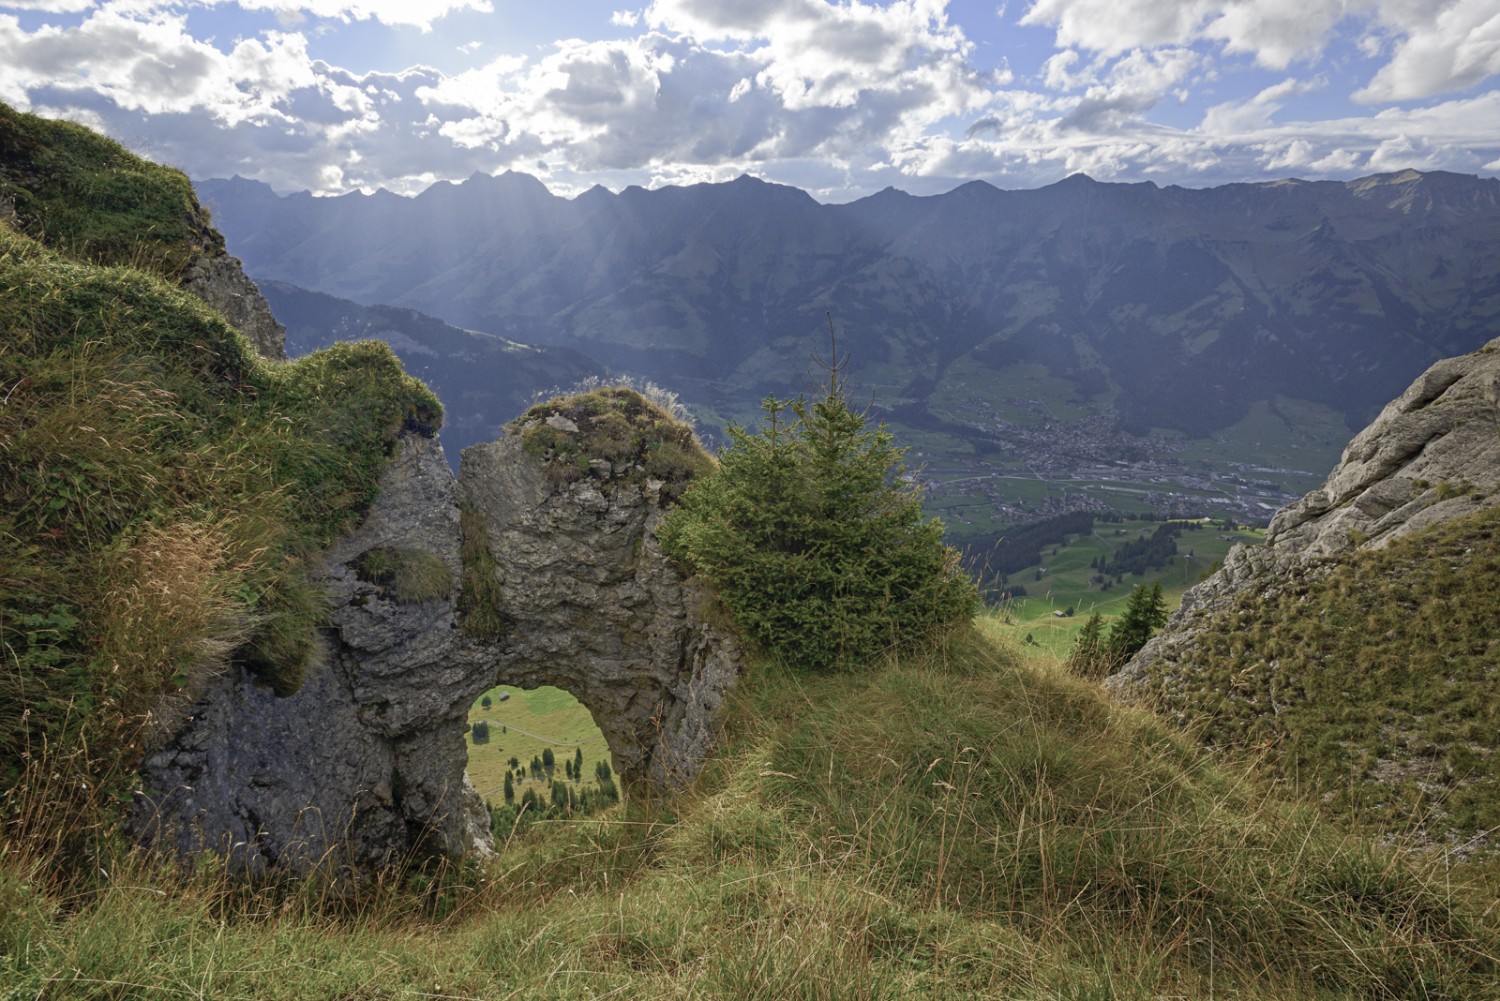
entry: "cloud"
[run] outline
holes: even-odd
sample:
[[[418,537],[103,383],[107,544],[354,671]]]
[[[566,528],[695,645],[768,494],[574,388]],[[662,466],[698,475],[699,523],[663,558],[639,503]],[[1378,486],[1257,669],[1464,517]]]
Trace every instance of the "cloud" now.
[[[1356,99],[1369,102],[1415,100],[1464,89],[1500,72],[1500,11],[1493,0],[1037,0],[1020,20],[1022,25],[1053,28],[1058,48],[1084,50],[1112,58],[1133,50],[1213,44],[1229,54],[1247,54],[1258,66],[1277,70],[1322,55],[1342,24],[1360,26],[1357,48],[1370,59],[1389,52],[1389,58],[1366,87],[1356,93]]]
[[[1500,7],[1491,0],[1456,0],[1430,12],[1430,19],[1409,25],[1406,36],[1397,44],[1393,57],[1376,75],[1367,86],[1353,95],[1356,100],[1367,102],[1383,102],[1419,99],[1467,88],[1500,71]]]
[[[1106,79],[1089,87],[1073,109],[1058,122],[1061,129],[1095,132],[1112,131],[1123,121],[1141,114],[1157,105],[1199,64],[1201,57],[1187,48],[1165,48],[1150,50],[1136,50],[1114,63]]]
[[[5,5],[8,9],[19,10],[38,11],[52,13],[79,13],[93,6],[93,0],[13,0]]]
[[[1320,77],[1309,81],[1288,78],[1279,83],[1263,89],[1249,98],[1218,104],[1208,109],[1199,128],[1204,133],[1216,135],[1230,135],[1254,131],[1268,126],[1273,115],[1284,106],[1286,99],[1326,87],[1326,79]]]
[[[229,125],[251,118],[277,117],[276,103],[291,90],[316,83],[302,36],[268,32],[263,40],[241,40],[227,54],[189,35],[184,17],[159,14],[146,19],[130,18],[106,8],[88,17],[74,30],[44,27],[29,35],[21,30],[16,18],[0,16],[0,94],[23,107],[30,105],[29,93],[37,88],[94,93],[124,109],[151,114],[180,113],[200,108]]]
[[[79,17],[22,19],[0,12],[0,101],[87,122],[198,177],[243,173],[285,190],[420,189],[433,181],[510,168],[540,173],[559,190],[726,179],[746,170],[842,199],[889,183],[930,193],[979,176],[1009,186],[1047,183],[1080,169],[1102,179],[1155,179],[1205,184],[1262,177],[1269,171],[1334,176],[1415,165],[1493,171],[1500,160],[1500,95],[1485,92],[1425,105],[1413,94],[1448,91],[1490,67],[1489,22],[1472,0],[1303,0],[1037,0],[1023,19],[1053,25],[1065,47],[1042,62],[1029,82],[974,68],[973,45],[940,0],[661,0],[611,19],[629,38],[554,41],[453,75],[420,65],[397,73],[357,73],[316,57],[324,18],[400,19],[394,5],[328,1],[280,11],[308,18],[306,31],[272,31],[215,42],[192,37],[186,0],[108,0]],[[1296,97],[1349,79],[1336,63],[1269,74],[1262,69],[1325,43],[1330,32],[1345,43],[1340,54],[1374,53],[1361,76],[1369,100],[1419,102],[1333,120],[1295,120],[1287,109],[1314,106]],[[420,28],[449,13],[485,6],[452,0],[427,6],[401,23]],[[1246,54],[1239,67],[1259,80],[1255,94],[1237,95],[1233,71],[1213,55],[1232,50]],[[435,39],[433,52],[450,53],[477,32]],[[1283,30],[1300,6],[1310,11],[1302,37]]]
[[[430,31],[434,22],[452,13],[466,10],[484,13],[493,13],[491,0],[425,0],[419,3],[408,0],[302,0],[294,3],[287,0],[207,0],[216,3],[233,2],[243,8],[346,21],[353,20],[375,20],[388,25],[400,25],[417,27],[424,32]]]

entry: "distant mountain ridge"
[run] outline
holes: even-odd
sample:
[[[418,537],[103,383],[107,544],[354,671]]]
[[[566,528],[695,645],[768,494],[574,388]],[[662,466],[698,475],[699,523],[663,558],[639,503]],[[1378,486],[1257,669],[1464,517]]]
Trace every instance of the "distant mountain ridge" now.
[[[341,341],[372,339],[388,344],[409,373],[423,380],[445,404],[442,442],[451,467],[457,468],[459,454],[464,448],[499,437],[502,425],[527,409],[536,395],[563,390],[607,373],[602,365],[566,347],[534,347],[492,335],[461,329],[416,311],[383,306],[366,306],[278,281],[266,281],[261,290],[277,316],[288,318],[286,349],[295,358]]]
[[[822,205],[800,190],[755,180],[612,193],[598,187],[570,200],[553,195],[535,178],[515,172],[435,185],[419,195],[277,196],[265,185],[239,178],[197,184],[234,250],[257,278],[289,281],[357,301],[413,307],[456,324],[534,343],[572,345],[607,363],[671,382],[706,380],[751,397],[800,373],[830,310],[847,333],[855,371],[896,403],[917,402],[955,366],[989,369],[1037,362],[1091,399],[1115,393],[1114,406],[1129,423],[1201,434],[1234,422],[1254,400],[1282,395],[1330,405],[1358,426],[1429,363],[1482,345],[1500,312],[1500,180],[1408,171],[1345,182],[1283,181],[1202,189],[1099,183],[1082,175],[1033,191],[1006,191],[975,181],[940,196],[916,197],[891,189],[846,205]]]

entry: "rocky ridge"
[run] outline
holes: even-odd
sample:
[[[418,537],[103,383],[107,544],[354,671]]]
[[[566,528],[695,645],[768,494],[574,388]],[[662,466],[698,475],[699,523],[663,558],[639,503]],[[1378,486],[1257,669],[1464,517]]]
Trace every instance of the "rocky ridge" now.
[[[183,289],[206,303],[249,339],[260,354],[270,359],[285,359],[285,328],[275,317],[257,285],[245,273],[239,260],[221,251],[213,254],[206,254],[193,261],[182,276],[181,283]]]
[[[1219,571],[1187,592],[1166,627],[1105,685],[1121,695],[1140,695],[1153,683],[1170,684],[1170,679],[1151,680],[1154,667],[1188,658],[1217,613],[1227,610],[1239,595],[1251,591],[1268,595],[1292,580],[1327,573],[1336,557],[1359,550],[1382,548],[1394,540],[1500,503],[1500,339],[1495,339],[1476,352],[1435,363],[1352,440],[1324,484],[1274,515],[1263,546],[1233,548]]]

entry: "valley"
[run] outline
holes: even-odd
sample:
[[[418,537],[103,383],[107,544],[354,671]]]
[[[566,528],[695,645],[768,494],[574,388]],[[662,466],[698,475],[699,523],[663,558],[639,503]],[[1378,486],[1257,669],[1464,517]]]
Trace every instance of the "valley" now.
[[[832,316],[853,395],[891,426],[929,487],[929,509],[967,531],[991,531],[1072,508],[1263,518],[1319,481],[1351,433],[1432,361],[1482,345],[1500,306],[1500,180],[1407,170],[1348,182],[1287,182],[1200,189],[1096,182],[1080,175],[1035,191],[1005,191],[977,182],[928,198],[888,191],[844,205],[822,205],[799,190],[756,180],[556,197],[534,178],[514,173],[437,184],[416,197],[284,195],[245,179],[199,181],[196,187],[251,275],[265,284],[297,341],[342,322],[354,333],[386,337],[410,368],[433,381],[449,410],[449,456],[504,422],[473,388],[444,390],[442,352],[402,340],[421,315],[526,346],[539,366],[519,356],[490,370],[466,361],[468,382],[489,380],[507,401],[566,387],[568,378],[606,370],[653,382],[681,395],[710,446],[721,443],[728,422],[754,423],[762,397],[817,391]]]

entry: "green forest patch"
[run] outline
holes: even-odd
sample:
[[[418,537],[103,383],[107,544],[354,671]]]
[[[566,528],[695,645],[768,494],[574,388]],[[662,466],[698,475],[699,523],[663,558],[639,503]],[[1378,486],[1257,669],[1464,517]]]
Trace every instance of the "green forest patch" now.
[[[1126,543],[1149,538],[1162,523],[1128,518],[1117,523],[1097,521],[1091,534],[1070,535],[1067,542],[1044,548],[1042,561],[1007,576],[1010,582],[1026,589],[1026,595],[1005,601],[994,609],[987,627],[1018,644],[1024,652],[1067,655],[1089,615],[1098,611],[1106,627],[1122,612],[1134,585],[1160,583],[1170,609],[1177,608],[1185,591],[1212,573],[1235,544],[1256,544],[1264,540],[1264,530],[1240,526],[1230,529],[1215,521],[1198,522],[1202,528],[1182,532],[1177,539],[1178,554],[1168,565],[1140,574],[1127,573],[1118,582],[1113,576],[1103,583],[1092,580],[1100,571],[1090,563],[1107,560]]]

